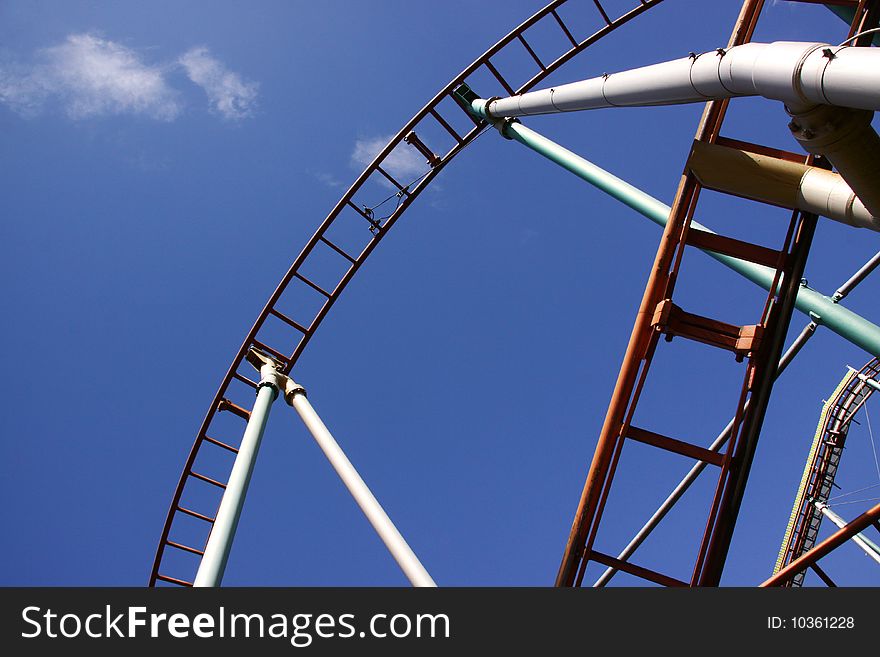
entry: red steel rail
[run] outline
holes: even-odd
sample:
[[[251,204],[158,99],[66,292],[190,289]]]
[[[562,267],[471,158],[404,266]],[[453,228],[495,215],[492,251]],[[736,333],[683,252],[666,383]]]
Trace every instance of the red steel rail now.
[[[672,303],[672,295],[685,246],[696,246],[707,237],[689,227],[701,188],[687,164],[653,267],[579,503],[556,581],[559,586],[580,585],[590,560],[654,583],[665,585],[718,586],[720,580],[773,383],[773,365],[778,358],[791,315],[791,307],[815,227],[816,217],[795,212],[776,267],[778,291],[769,295],[760,322],[753,327],[736,327],[686,313]],[[611,557],[595,548],[596,538],[625,441],[637,441],[719,467],[717,484],[689,582]],[[749,358],[726,453],[719,454],[631,425],[661,333],[668,338],[678,335],[736,352],[738,358]],[[695,137],[699,141],[722,143],[726,140],[719,135],[728,102],[709,102]],[[730,41],[730,47],[750,40],[763,7],[763,0],[746,0]],[[855,0],[835,3],[855,9],[850,36],[876,24],[880,0]],[[748,261],[750,244],[731,244],[729,253]]]
[[[719,583],[761,425],[772,388],[774,368],[781,351],[816,222],[816,216],[794,212],[785,242],[769,264],[777,270],[759,322],[752,326],[734,326],[685,312],[671,301],[686,246],[706,246],[707,238],[716,243],[709,247],[745,260],[754,260],[754,245],[693,229],[691,223],[702,187],[686,164],[644,294],[571,529],[556,582],[558,586],[581,586],[589,562],[593,561],[661,585],[713,586]],[[692,573],[687,581],[612,557],[597,548],[597,535],[626,441],[638,442],[717,466],[718,478]],[[668,340],[679,336],[733,352],[738,360],[748,359],[727,451],[718,453],[632,425],[633,419],[661,334]],[[732,32],[729,48],[750,41],[763,7],[763,0],[746,0]],[[717,143],[728,105],[726,100],[708,102],[695,137],[699,141]]]

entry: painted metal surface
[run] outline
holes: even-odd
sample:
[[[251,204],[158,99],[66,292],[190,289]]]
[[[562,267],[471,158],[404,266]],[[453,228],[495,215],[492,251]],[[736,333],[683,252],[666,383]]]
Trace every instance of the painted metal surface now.
[[[821,168],[759,152],[748,148],[695,142],[690,159],[692,171],[703,187],[781,207],[814,213],[851,226],[880,231],[880,217],[874,217],[855,194],[840,174]]]
[[[197,574],[193,583],[195,587],[217,587],[221,584],[262,439],[268,419],[272,404],[278,395],[278,387],[273,383],[265,379],[258,388],[257,396],[216,516]]]
[[[307,398],[304,389],[299,386],[294,386],[286,397],[287,402],[294,408],[326,457],[401,569],[414,587],[437,587],[435,582],[396,527],[316,412]]]
[[[880,373],[880,359],[874,358],[857,371],[851,370],[843,376],[840,382],[823,406],[816,431],[807,454],[802,476],[795,495],[793,504],[773,572],[778,572],[812,548],[815,544],[823,516],[816,505],[826,503],[830,497],[853,418],[869,399],[875,389],[865,382]],[[806,572],[800,571],[786,583],[790,586],[802,586]]]
[[[616,18],[609,16],[600,3],[595,3],[606,22],[605,27],[585,38],[575,37],[572,30],[555,10],[566,3],[562,0],[552,3],[534,15],[483,55],[439,92],[389,143],[343,196],[301,252],[252,327],[217,392],[187,460],[162,533],[150,580],[151,586],[160,581],[180,585],[190,585],[186,580],[160,572],[166,547],[201,554],[200,550],[181,545],[172,540],[170,531],[174,518],[181,514],[202,519],[210,526],[216,521],[210,515],[182,507],[180,497],[191,478],[208,479],[191,471],[199,450],[217,447],[235,452],[237,448],[213,439],[208,433],[216,412],[226,410],[247,419],[250,414],[227,399],[227,390],[231,384],[257,385],[238,370],[249,347],[256,347],[278,359],[284,371],[289,372],[339,295],[381,239],[420,193],[449,161],[461,152],[486,125],[477,120],[467,135],[455,131],[440,111],[439,102],[448,98],[455,87],[478,69],[489,71],[510,94],[525,92],[581,51],[648,9],[657,5],[660,1],[642,0]],[[525,40],[523,33],[530,26],[544,19],[556,22],[571,47],[554,62],[546,63],[536,60],[541,71],[521,84],[501,77],[490,59],[513,44],[524,47],[535,58],[534,52]],[[390,178],[402,193],[403,201],[388,217],[377,219],[359,205],[356,193],[374,173]],[[322,288],[301,274],[302,266],[318,246],[331,249],[351,265],[335,286]],[[432,169],[423,178],[410,184],[389,177],[382,164],[400,144],[408,144],[426,157]],[[354,211],[367,221],[372,236],[359,253],[347,251],[331,241],[327,231],[343,211]],[[288,286],[297,282],[310,286],[327,299],[310,321],[286,316],[277,308]],[[302,334],[291,352],[283,346],[267,344],[261,337],[261,328],[268,318],[276,318]],[[440,126],[454,138],[455,145],[444,153],[436,154],[429,144],[414,136],[424,122]],[[813,293],[833,304],[835,300]],[[675,583],[670,577],[663,583]],[[730,257],[716,253],[719,258]],[[769,285],[776,288],[772,279]],[[862,326],[868,333],[871,328]]]
[[[534,131],[516,120],[497,123],[503,135],[526,146],[633,209],[661,227],[665,227],[669,220],[671,207],[582,157]],[[826,296],[802,283],[797,295],[796,308],[813,320],[860,347],[873,356],[880,356],[880,327],[841,305],[834,298]],[[774,284],[775,272],[771,267],[747,261],[708,249],[701,249],[709,256],[768,291]],[[701,231],[712,233],[711,229],[693,220],[690,226]],[[477,105],[481,101],[472,101],[472,107]]]
[[[447,84],[398,131],[343,195],[306,244],[272,294],[243,341],[209,406],[184,465],[182,474],[174,491],[158,544],[149,581],[151,587],[160,582],[178,585],[190,585],[185,576],[163,572],[163,558],[167,549],[178,550],[172,531],[175,518],[184,515],[202,519],[208,532],[213,521],[211,510],[193,510],[182,505],[183,494],[192,477],[192,468],[201,450],[224,449],[210,436],[217,412],[236,408],[227,398],[233,386],[257,386],[241,369],[245,354],[253,346],[279,360],[285,373],[289,373],[348,284],[388,232],[436,177],[485,127],[485,122],[468,120],[472,126],[466,134],[456,130],[444,105],[455,88],[472,76],[488,73],[510,94],[529,90],[575,57],[631,21],[660,5],[663,0],[632,0],[616,3],[614,10],[596,1],[583,9],[599,16],[602,24],[595,31],[585,34],[565,20],[559,10],[564,6],[579,5],[569,0],[555,0],[533,14],[476,59]],[[364,210],[363,201],[360,192],[398,148],[419,148],[404,141],[410,133],[429,134],[428,128],[442,130],[452,138],[454,145],[443,153],[438,153],[439,162],[431,166],[424,177],[408,186],[408,181],[396,181],[408,189],[401,202],[387,217],[379,219]],[[348,268],[331,289],[323,290],[324,302],[314,314],[305,318],[290,316],[281,311],[289,289],[311,280],[302,273],[322,248],[330,249],[348,263]],[[542,61],[537,72],[521,72],[514,78],[501,76],[492,59],[522,50],[526,31],[535,25],[556,31],[562,52],[554,61]],[[348,222],[353,216],[364,222],[367,239],[359,252],[348,252],[332,240],[332,229],[337,221]],[[300,336],[293,345],[272,345],[262,336],[268,320],[277,320],[291,327]],[[435,152],[432,144],[422,141],[425,148]]]
[[[762,587],[783,586],[797,574],[812,566],[822,558],[847,541],[853,536],[870,526],[876,524],[880,518],[880,503],[861,515],[833,534],[771,577],[760,585]]]
[[[880,547],[861,532],[851,535],[850,539],[858,546],[872,559],[880,565]],[[845,528],[847,524],[845,520],[829,508],[827,504],[819,503],[815,503],[816,508],[828,519],[841,529]]]
[[[621,562],[626,562],[644,542],[706,468],[709,464],[704,461],[699,461],[694,465],[622,551],[617,555],[616,559]],[[775,377],[779,378],[786,368],[815,332],[817,326],[812,322],[807,324],[780,359],[776,369]],[[736,418],[732,418],[714,441],[707,447],[710,451],[719,452],[728,442],[734,427]],[[615,567],[608,567],[596,581],[594,587],[604,587],[618,571]]]
[[[620,562],[596,550],[595,541],[624,443],[630,436],[631,423],[657,344],[659,333],[668,329],[655,323],[655,309],[671,298],[685,245],[694,243],[691,233],[700,233],[701,245],[706,246],[705,231],[694,230],[690,223],[699,191],[695,178],[685,170],[661,241],[589,470],[557,577],[557,586],[580,585],[588,562],[594,561],[658,583],[670,582],[668,575],[649,572],[628,562]],[[753,342],[729,445],[724,455],[708,518],[690,581],[691,585],[717,585],[720,578],[776,368],[781,352],[781,343],[794,304],[795,282],[800,276],[815,224],[815,217],[795,216],[783,251],[788,255],[778,261],[776,274],[768,289],[775,290],[784,273],[785,287],[779,289],[779,303],[774,306],[771,293],[759,324],[765,334],[759,346]],[[730,47],[750,41],[763,4],[760,0],[745,2],[732,36]],[[707,106],[697,131],[697,140],[715,141],[727,107],[727,101],[714,101]],[[741,257],[748,249],[725,242],[725,251]],[[747,398],[753,400],[748,408],[743,407]]]
[[[800,109],[820,104],[873,111],[880,108],[880,51],[870,48],[813,43],[779,41],[772,43],[749,43],[729,48],[723,48],[674,60],[503,98],[488,100],[476,109],[483,118],[499,118],[606,108],[694,103],[740,96],[760,96],[785,103],[788,107]]]

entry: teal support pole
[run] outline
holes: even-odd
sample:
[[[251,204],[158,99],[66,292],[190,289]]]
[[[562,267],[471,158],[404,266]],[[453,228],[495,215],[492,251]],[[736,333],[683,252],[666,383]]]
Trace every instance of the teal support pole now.
[[[671,208],[664,203],[515,120],[495,120],[495,126],[506,138],[520,143],[550,160],[641,214],[662,227],[667,224]],[[822,325],[874,356],[880,356],[880,327],[842,306],[833,299],[802,284],[796,299],[796,308],[817,324]],[[706,254],[760,286],[769,291],[773,284],[775,273],[772,269],[705,249]],[[470,90],[459,88],[455,93],[460,102],[467,105],[472,113],[485,119],[485,100],[475,98]],[[691,225],[700,230],[714,232],[694,220]]]
[[[267,366],[243,437],[204,552],[194,582],[194,587],[219,587],[222,580],[254,467],[259,448],[267,422],[272,403],[278,395],[279,387],[275,379],[276,375],[274,368]]]

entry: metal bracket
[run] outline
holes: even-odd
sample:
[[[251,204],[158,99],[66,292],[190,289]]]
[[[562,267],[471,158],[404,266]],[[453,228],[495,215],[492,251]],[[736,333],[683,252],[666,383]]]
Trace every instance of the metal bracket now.
[[[246,360],[256,369],[260,372],[261,379],[257,386],[257,391],[264,386],[268,386],[272,388],[274,392],[275,398],[277,398],[279,391],[284,388],[287,377],[280,372],[280,365],[273,359],[258,351],[251,347],[246,354]]]
[[[287,403],[292,406],[293,399],[296,395],[300,394],[305,397],[307,396],[305,388],[289,377],[285,377],[284,398]]]
[[[246,356],[247,361],[260,372],[261,380],[258,385],[258,389],[263,386],[269,386],[273,388],[277,399],[278,392],[282,392],[285,400],[291,407],[293,398],[299,394],[306,396],[306,389],[291,378],[280,371],[281,367],[275,360],[251,347]]]

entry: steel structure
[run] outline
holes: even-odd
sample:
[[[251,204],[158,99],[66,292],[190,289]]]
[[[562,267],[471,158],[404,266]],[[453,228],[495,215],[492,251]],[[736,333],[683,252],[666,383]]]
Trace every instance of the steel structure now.
[[[880,359],[874,358],[858,371],[851,370],[844,376],[832,395],[824,404],[814,439],[811,446],[777,561],[773,573],[777,573],[814,547],[823,515],[818,505],[827,503],[832,489],[852,421],[857,411],[862,408],[875,390],[867,381],[876,377],[880,371]],[[801,586],[806,572],[801,571],[787,583],[792,586]]]
[[[236,453],[239,448],[211,437],[211,428],[218,412],[230,412],[247,421],[250,412],[228,399],[230,386],[242,384],[255,389],[258,384],[249,377],[244,356],[253,348],[275,359],[285,375],[290,372],[333,305],[374,249],[412,203],[431,183],[443,168],[465,148],[485,127],[485,122],[474,119],[467,133],[457,131],[442,109],[444,101],[451,100],[453,90],[473,76],[487,73],[497,80],[502,90],[511,94],[529,90],[574,57],[627,23],[660,4],[661,0],[631,0],[628,9],[616,15],[598,1],[593,6],[605,25],[593,33],[583,36],[564,21],[558,10],[570,0],[557,0],[535,13],[485,52],[448,83],[400,129],[343,195],[309,240],[273,293],[239,348],[210,405],[187,458],[162,531],[150,577],[150,586],[161,582],[184,586],[191,585],[194,573],[170,573],[163,570],[163,560],[168,549],[189,553],[201,558],[204,549],[174,541],[172,531],[176,519],[186,516],[200,520],[204,525],[205,543],[215,520],[215,509],[191,509],[180,504],[184,492],[194,479],[205,482],[222,492],[227,484],[192,470],[201,450],[223,450]],[[411,186],[392,177],[384,165],[395,148],[417,148],[432,168],[421,180]],[[398,190],[400,202],[392,213],[383,219],[376,217],[360,203],[359,191],[376,178],[386,179]],[[345,272],[332,288],[321,287],[305,274],[312,258],[321,249],[328,249],[347,264]],[[540,22],[554,26],[565,51],[552,62],[543,62],[530,46],[526,36],[527,30]],[[294,318],[281,311],[285,297],[296,285],[308,287],[324,300],[314,316]],[[509,49],[525,49],[536,63],[537,72],[524,72],[518,80],[502,77],[492,59]],[[348,251],[331,239],[333,225],[354,220],[364,221],[366,239],[359,251]],[[260,333],[272,317],[289,326],[301,336],[293,347],[269,344]],[[418,135],[439,127],[455,140],[452,148],[441,154],[435,153]]]
[[[557,586],[581,585],[588,561],[606,565],[605,582],[617,570],[662,585],[715,585],[719,583],[773,381],[821,323],[880,357],[880,328],[837,304],[845,294],[826,297],[800,284],[817,217],[815,206],[793,210],[784,242],[776,250],[715,234],[692,221],[702,186],[780,205],[805,194],[759,197],[725,180],[710,182],[698,156],[725,148],[786,165],[788,171],[815,174],[833,189],[850,189],[820,172],[830,165],[820,157],[802,156],[726,138],[721,131],[729,99],[708,102],[696,135],[697,148],[693,149],[671,208],[643,212],[665,228],[557,577]],[[346,191],[303,248],[250,329],[217,390],[187,458],[163,528],[150,577],[151,587],[163,583],[184,586],[218,582],[228,552],[210,547],[218,535],[234,531],[241,498],[198,509],[183,505],[185,492],[197,480],[223,492],[231,485],[195,471],[197,458],[206,451],[247,452],[250,468],[274,387],[248,376],[246,355],[255,354],[286,378],[342,292],[388,231],[446,165],[492,123],[508,138],[519,130],[503,117],[474,115],[468,103],[462,103],[462,90],[478,77],[488,75],[511,98],[527,92],[568,61],[625,24],[660,4],[662,0],[633,0],[615,15],[599,0],[586,4],[602,18],[602,27],[590,35],[579,34],[562,16],[559,9],[578,0],[555,0],[526,20],[457,75],[403,126]],[[686,579],[655,572],[628,561],[631,555],[669,509],[662,507],[637,538],[616,556],[598,551],[595,540],[624,442],[635,441],[697,461],[695,467],[663,506],[670,507],[706,467],[716,467],[717,481],[693,573]],[[687,339],[731,352],[737,361],[745,361],[743,383],[734,419],[710,447],[703,447],[633,425],[633,414],[661,337]],[[769,290],[766,301],[753,326],[736,326],[684,311],[672,299],[676,281],[682,273],[682,256],[688,247],[701,249]],[[800,547],[787,553],[786,564],[765,586],[787,582],[830,550],[877,519],[876,507],[812,550],[805,530],[790,532]],[[852,21],[850,36],[876,26],[879,0],[829,1]],[[412,147],[425,158],[429,171],[414,182],[396,179],[389,170],[394,151]],[[238,446],[216,439],[213,431],[219,412],[258,422]],[[527,40],[530,27],[552,25],[564,50],[554,61],[543,61]],[[365,203],[361,192],[378,179],[396,189],[397,205],[387,216],[378,217]],[[749,43],[763,7],[763,0],[745,0],[728,48]],[[502,76],[492,59],[515,49],[526,52],[536,68],[517,77]],[[321,284],[307,273],[320,252],[338,258],[345,268],[332,285]],[[302,318],[283,309],[296,288],[314,293],[321,301],[316,311]],[[812,321],[784,357],[782,343],[794,309],[810,315]],[[877,216],[851,201],[834,210],[842,221],[873,227]],[[202,522],[204,542],[198,546],[176,540],[175,525],[184,517]],[[353,247],[334,240],[334,228],[353,220],[363,223],[363,242]],[[260,392],[254,412],[233,402],[232,388],[244,386]],[[197,556],[190,573],[168,570],[170,550]],[[292,345],[274,343],[266,329],[270,322],[283,324],[298,336]],[[299,393],[289,399],[302,416],[330,436]],[[451,139],[451,148],[440,148],[425,136],[438,131]],[[469,122],[467,130],[458,129],[449,112],[464,111]],[[848,283],[850,289],[875,266],[870,263]],[[233,469],[232,478],[244,479],[243,491],[251,471],[244,465],[242,474]],[[200,565],[215,572],[213,578],[194,577]],[[321,444],[326,453],[335,443],[331,437]],[[872,34],[855,42],[863,46]],[[434,584],[425,571],[425,584]]]

